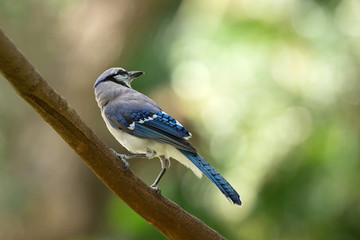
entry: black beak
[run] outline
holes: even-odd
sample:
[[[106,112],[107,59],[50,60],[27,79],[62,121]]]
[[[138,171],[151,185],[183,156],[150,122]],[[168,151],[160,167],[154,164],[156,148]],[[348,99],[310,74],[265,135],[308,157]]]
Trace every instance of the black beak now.
[[[129,72],[128,72],[131,78],[132,79],[133,79],[140,76],[141,75],[145,73],[141,71],[131,71]]]

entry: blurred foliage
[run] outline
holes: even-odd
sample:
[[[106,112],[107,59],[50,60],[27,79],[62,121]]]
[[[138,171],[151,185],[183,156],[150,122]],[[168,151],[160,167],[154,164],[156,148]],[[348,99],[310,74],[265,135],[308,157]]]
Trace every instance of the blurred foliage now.
[[[96,0],[58,1],[54,0],[8,1],[0,0],[0,25],[42,74],[70,103],[108,145],[119,146],[105,128],[94,100],[92,85],[100,73],[112,66],[121,66],[130,70],[143,70],[147,74],[134,82],[133,87],[155,99],[163,109],[184,124],[194,135],[192,142],[207,160],[223,174],[238,191],[244,203],[241,208],[232,207],[207,178],[199,180],[189,171],[174,161],[161,183],[162,193],[218,231],[229,239],[360,239],[360,207],[359,114],[360,0],[326,1],[215,0],[175,1],[100,1]],[[0,84],[0,215],[0,239],[163,239],[165,238],[112,194],[89,170],[55,133],[18,96],[2,78]],[[136,160],[131,162],[132,170],[150,185],[161,168],[157,160]]]

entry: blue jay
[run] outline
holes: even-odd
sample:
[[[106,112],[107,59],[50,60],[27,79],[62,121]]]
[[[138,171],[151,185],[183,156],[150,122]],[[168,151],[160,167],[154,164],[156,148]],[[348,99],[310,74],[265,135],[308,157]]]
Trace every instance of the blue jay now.
[[[164,174],[170,166],[170,158],[175,159],[192,170],[195,175],[200,178],[203,172],[231,202],[237,205],[241,205],[241,201],[239,195],[233,188],[196,150],[190,143],[191,133],[187,130],[176,120],[166,113],[152,100],[148,97],[131,88],[131,81],[145,72],[138,71],[127,71],[122,68],[111,68],[102,73],[94,84],[96,100],[101,110],[101,114],[109,130],[119,143],[125,147],[131,154],[119,154],[113,151],[118,157],[123,160],[128,169],[129,164],[125,160],[138,157],[148,158],[159,157],[162,169],[155,181],[150,187],[160,192],[160,190],[157,185]]]

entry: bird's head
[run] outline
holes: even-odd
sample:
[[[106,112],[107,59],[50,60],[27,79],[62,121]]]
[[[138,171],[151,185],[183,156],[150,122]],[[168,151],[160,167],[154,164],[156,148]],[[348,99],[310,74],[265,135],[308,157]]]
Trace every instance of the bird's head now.
[[[145,73],[141,71],[126,71],[125,69],[116,67],[117,68],[111,68],[102,73],[96,81],[94,85],[95,89],[101,82],[111,81],[129,88],[131,88],[131,84],[132,80],[141,75]]]

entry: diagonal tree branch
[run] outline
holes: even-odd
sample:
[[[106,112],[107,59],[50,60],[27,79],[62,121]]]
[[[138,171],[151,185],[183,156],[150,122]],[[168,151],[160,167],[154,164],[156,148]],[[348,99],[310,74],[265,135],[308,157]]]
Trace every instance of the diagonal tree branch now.
[[[52,88],[48,84],[0,29],[0,72],[11,84],[21,97],[33,107],[57,132],[68,144],[86,163],[99,178],[105,184],[132,209],[167,237],[171,239],[224,239],[221,235],[196,218],[185,211],[176,204],[168,199],[158,194],[150,188],[130,171],[125,171],[125,167],[109,149],[92,131],[80,118],[77,114],[68,104],[65,99]]]

